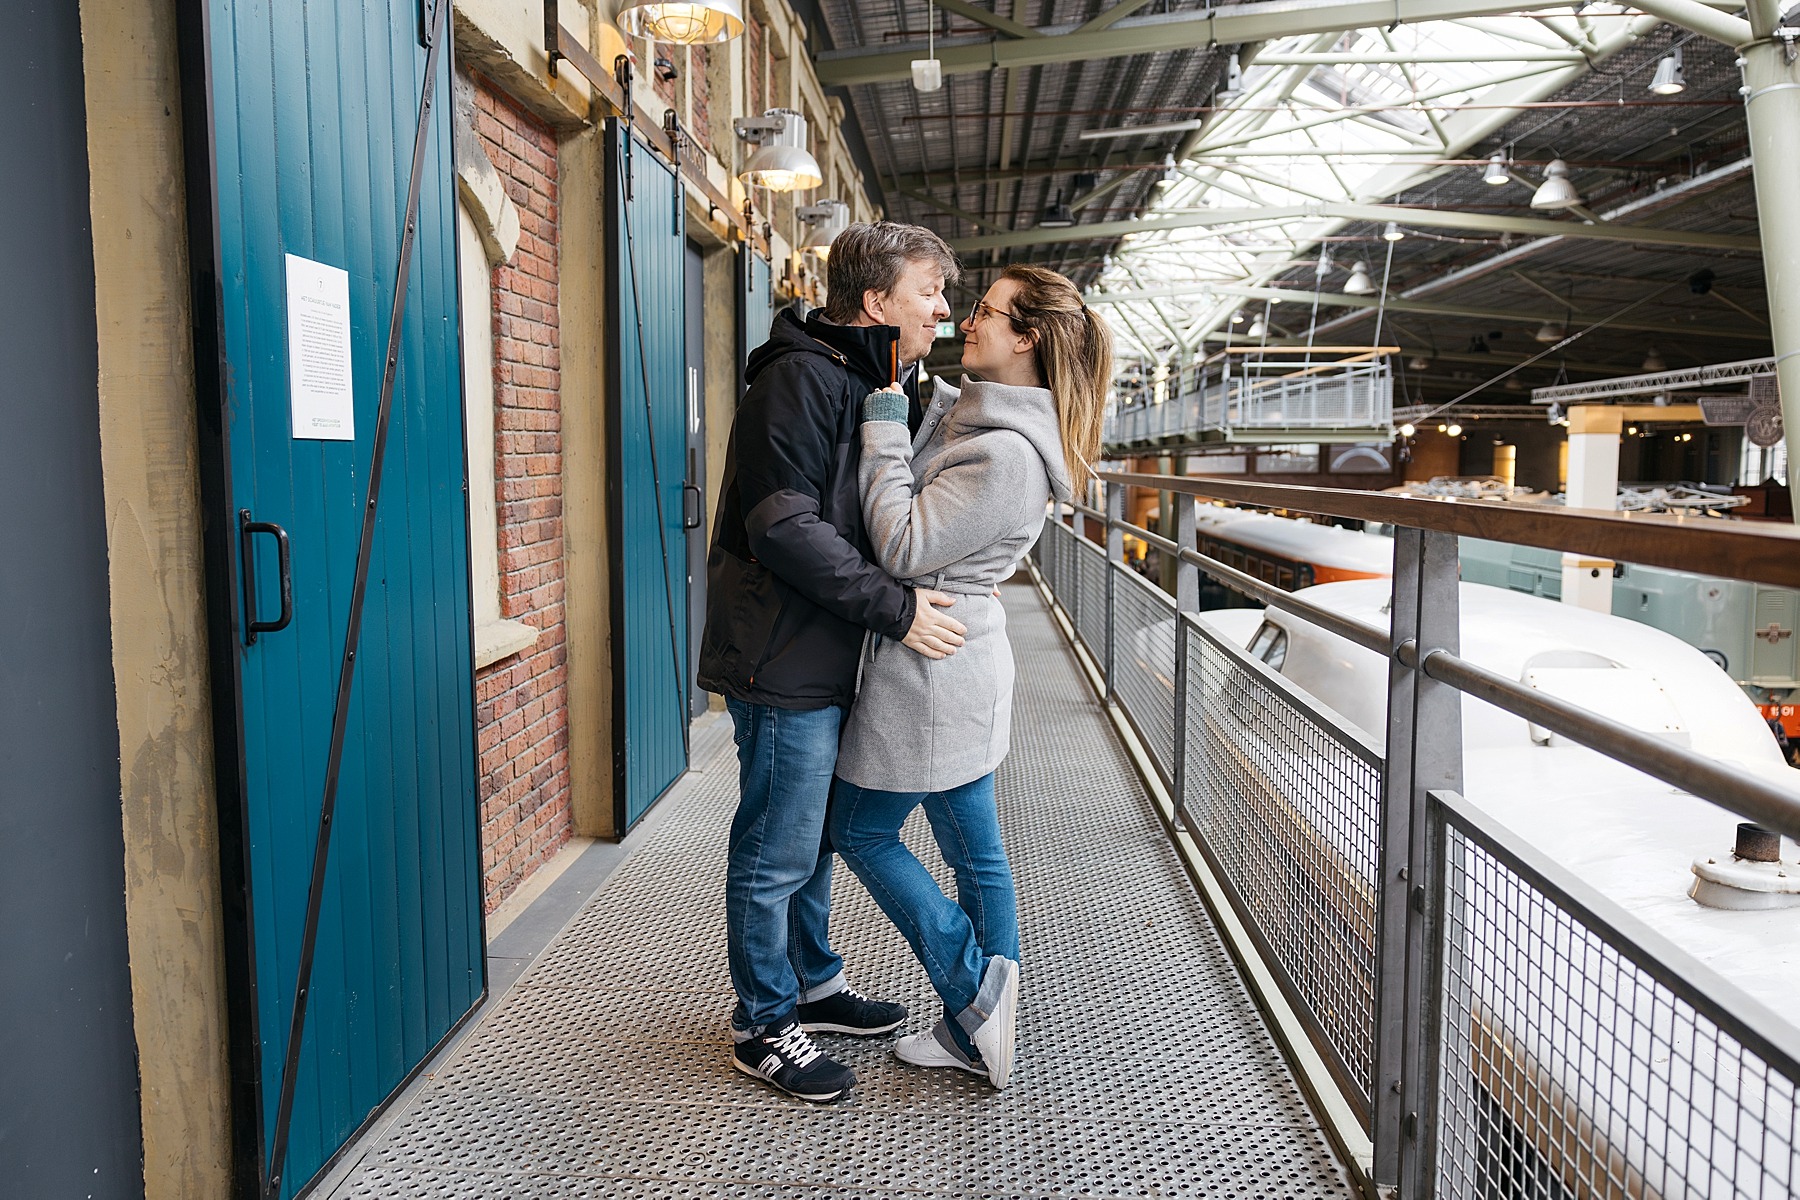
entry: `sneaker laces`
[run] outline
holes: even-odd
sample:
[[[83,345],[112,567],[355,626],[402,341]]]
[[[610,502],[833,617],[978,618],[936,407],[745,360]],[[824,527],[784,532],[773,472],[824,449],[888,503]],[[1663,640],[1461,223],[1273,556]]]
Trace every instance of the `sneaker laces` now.
[[[823,1053],[814,1045],[806,1031],[796,1022],[784,1033],[770,1041],[770,1048],[798,1067],[804,1067]]]

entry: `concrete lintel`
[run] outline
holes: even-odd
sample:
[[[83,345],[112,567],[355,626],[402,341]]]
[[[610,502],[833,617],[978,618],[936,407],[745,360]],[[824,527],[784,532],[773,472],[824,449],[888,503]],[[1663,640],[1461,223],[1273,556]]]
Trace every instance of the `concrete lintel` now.
[[[577,70],[559,70],[555,78],[550,77],[541,7],[537,0],[456,0],[452,11],[455,52],[459,65],[479,71],[540,120],[563,136],[589,125],[590,89]],[[571,15],[581,15],[572,32],[586,34],[588,10],[573,4]]]

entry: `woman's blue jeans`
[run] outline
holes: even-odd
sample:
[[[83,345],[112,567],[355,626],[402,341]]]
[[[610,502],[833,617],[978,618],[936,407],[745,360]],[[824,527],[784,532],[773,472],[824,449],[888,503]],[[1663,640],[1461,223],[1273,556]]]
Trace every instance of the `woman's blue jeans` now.
[[[1015,888],[999,829],[992,772],[973,782],[938,793],[903,793],[860,788],[839,778],[835,783],[829,818],[831,843],[907,940],[943,1002],[950,1033],[965,1053],[975,1056],[966,1034],[981,1024],[982,1016],[972,1010],[988,960],[996,956],[1019,960],[1019,941]],[[900,829],[913,809],[922,804],[942,854],[956,877],[957,902],[948,900],[929,871],[900,840]]]

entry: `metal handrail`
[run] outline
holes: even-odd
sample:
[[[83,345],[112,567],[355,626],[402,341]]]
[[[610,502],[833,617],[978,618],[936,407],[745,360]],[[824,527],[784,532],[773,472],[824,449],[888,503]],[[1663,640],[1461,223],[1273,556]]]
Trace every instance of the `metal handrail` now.
[[[1432,648],[1422,656],[1411,640],[1394,647],[1390,631],[1323,608],[1140,526],[1119,520],[1111,526],[1196,567],[1224,585],[1319,626],[1350,641],[1524,719],[1774,830],[1800,841],[1800,792],[1744,772],[1733,766],[1624,725],[1476,665],[1442,648]],[[1104,512],[1071,504],[1090,518],[1106,522]]]
[[[1548,547],[1595,557],[1789,587],[1800,587],[1800,528],[1682,516],[1518,505],[1501,502],[1418,497],[1297,485],[1233,482],[1190,477],[1101,471],[1098,478],[1109,483],[1333,517],[1370,521],[1518,544]]]

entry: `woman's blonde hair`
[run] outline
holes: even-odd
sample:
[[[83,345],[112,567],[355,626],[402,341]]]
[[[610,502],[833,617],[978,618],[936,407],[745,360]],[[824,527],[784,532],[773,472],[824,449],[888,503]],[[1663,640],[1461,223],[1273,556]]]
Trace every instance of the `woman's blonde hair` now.
[[[1112,381],[1113,341],[1109,326],[1101,316],[1083,303],[1079,289],[1066,277],[1045,267],[1017,264],[1004,269],[1001,276],[1020,285],[1010,302],[1016,331],[1035,333],[1038,363],[1057,407],[1060,434],[1072,486],[1078,494],[1086,487],[1101,447],[1104,407]]]

